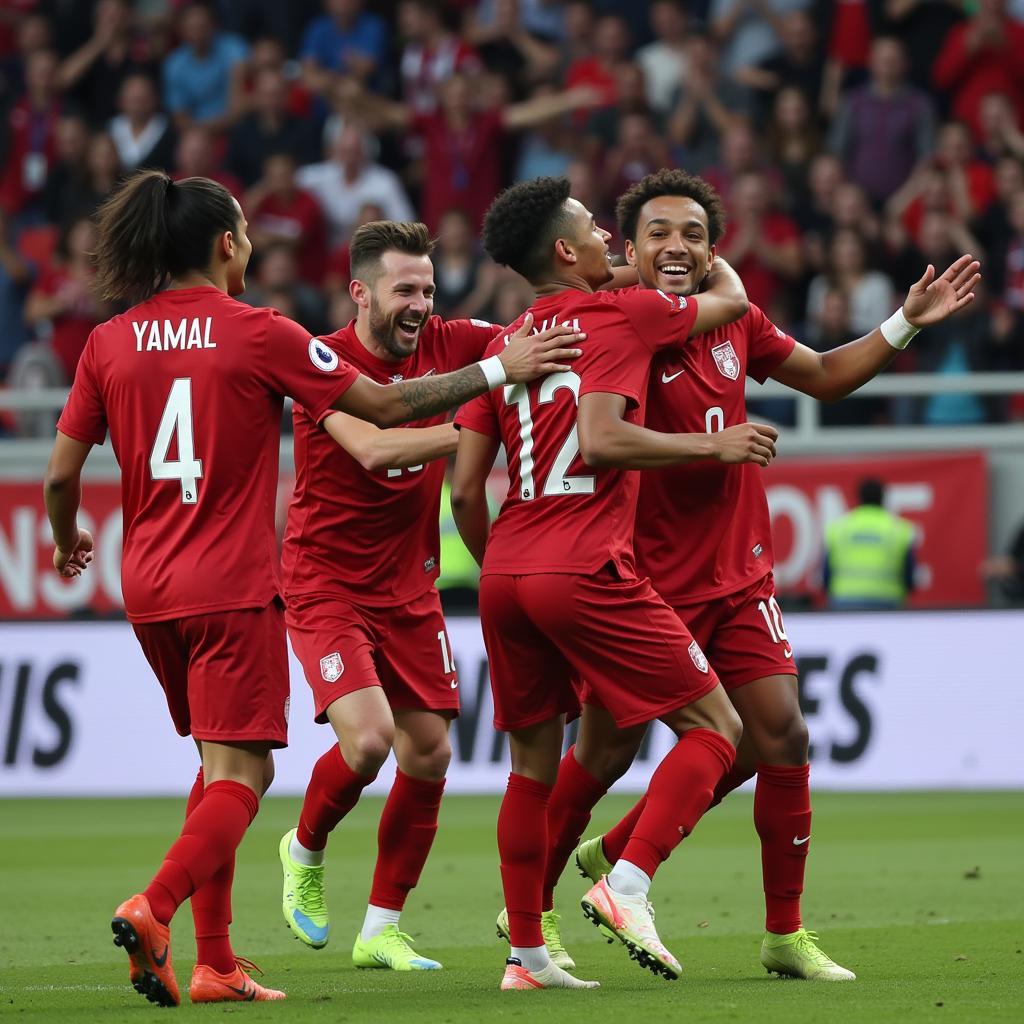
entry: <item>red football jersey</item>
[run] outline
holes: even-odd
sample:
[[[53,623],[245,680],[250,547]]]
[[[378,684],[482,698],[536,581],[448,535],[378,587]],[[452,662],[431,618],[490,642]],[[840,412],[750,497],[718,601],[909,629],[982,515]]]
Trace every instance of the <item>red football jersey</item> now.
[[[178,618],[210,611],[266,606],[279,590],[274,522],[283,396],[292,394],[321,416],[360,375],[302,328],[273,310],[250,307],[211,286],[166,291],[97,327],[90,336],[58,429],[74,439],[101,444],[108,430],[122,472],[123,535],[122,586],[128,619],[140,622]]]
[[[577,406],[580,395],[595,392],[618,394],[628,398],[626,420],[643,424],[650,363],[658,349],[685,341],[696,318],[697,301],[637,288],[589,293],[569,289],[538,299],[531,308],[537,331],[563,322],[588,334],[571,369],[525,385],[505,386],[466,404],[456,418],[456,424],[503,441],[508,458],[510,488],[488,539],[482,573],[520,575],[554,572],[592,574],[611,560],[625,576],[635,572],[632,540],[639,474],[635,471],[588,467],[580,458],[577,439]],[[500,351],[501,339],[490,350]]]
[[[394,605],[409,601],[430,590],[439,572],[439,503],[446,462],[441,458],[422,466],[368,472],[320,426],[319,417],[297,404],[293,407],[296,485],[289,511],[282,557],[286,595],[339,594],[363,605]],[[435,315],[424,325],[415,354],[399,362],[384,361],[371,354],[357,338],[354,323],[323,339],[341,358],[378,383],[453,371],[480,359],[489,342],[504,330],[481,321],[459,320],[446,322]],[[404,425],[423,428],[446,422],[445,413]]]
[[[773,554],[769,515],[761,468],[753,464],[726,465],[716,461],[691,463],[642,472],[635,540],[639,571],[650,576],[656,590],[671,604],[678,605],[731,593],[772,570]],[[743,318],[726,326],[694,336],[683,349],[666,352],[654,361],[649,384],[646,426],[662,432],[713,432],[747,421],[744,389],[746,375],[763,382],[790,354],[797,342],[770,322],[755,305]]]

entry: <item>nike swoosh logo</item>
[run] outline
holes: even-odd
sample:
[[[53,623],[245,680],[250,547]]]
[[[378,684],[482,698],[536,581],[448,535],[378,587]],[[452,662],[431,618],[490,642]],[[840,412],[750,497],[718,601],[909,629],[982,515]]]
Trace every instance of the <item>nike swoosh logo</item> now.
[[[669,375],[663,372],[662,377],[662,383],[667,384],[669,383],[685,372],[685,369],[677,372],[675,374]]]
[[[453,690],[454,689],[458,688],[459,684],[458,680],[454,680],[456,681],[451,682],[450,686]]]
[[[793,845],[798,846],[803,845],[809,841],[810,837],[809,835],[801,839],[794,837],[792,841]]]
[[[792,657],[793,653],[792,649],[791,648],[788,650],[784,650],[784,656],[788,659]]]
[[[253,1001],[255,998],[255,988],[250,988],[248,985],[244,984],[239,989],[232,986],[228,986],[229,989],[237,994],[247,1001]]]
[[[155,949],[150,949],[155,965],[162,968],[165,964],[168,956],[169,946],[165,945],[162,955],[158,956]]]

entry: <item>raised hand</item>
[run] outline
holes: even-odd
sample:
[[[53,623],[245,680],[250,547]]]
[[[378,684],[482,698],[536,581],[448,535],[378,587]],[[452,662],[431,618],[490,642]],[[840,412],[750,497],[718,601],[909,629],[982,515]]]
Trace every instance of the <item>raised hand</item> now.
[[[92,536],[87,530],[79,529],[77,543],[72,550],[66,551],[58,547],[54,550],[53,561],[54,567],[58,574],[66,578],[79,577],[93,559],[93,550],[94,544]]]
[[[776,454],[775,442],[778,438],[778,430],[771,425],[754,423],[743,423],[725,429],[711,435],[715,448],[715,457],[718,461],[731,464],[752,462],[761,466],[767,466]]]
[[[920,328],[940,322],[969,304],[975,298],[974,289],[980,280],[980,263],[968,254],[959,257],[941,276],[936,277],[934,265],[929,264],[922,278],[912,285],[903,306],[905,318],[915,327]]]
[[[508,340],[504,349],[499,355],[505,370],[507,384],[525,383],[547,374],[570,370],[570,361],[581,355],[581,350],[572,346],[586,338],[586,333],[576,331],[571,325],[557,325],[539,333],[533,333],[533,316],[528,312],[522,325]]]

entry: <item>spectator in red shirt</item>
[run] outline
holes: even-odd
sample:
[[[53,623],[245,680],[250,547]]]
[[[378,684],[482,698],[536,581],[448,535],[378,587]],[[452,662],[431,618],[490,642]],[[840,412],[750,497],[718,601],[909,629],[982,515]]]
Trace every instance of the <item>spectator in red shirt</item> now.
[[[317,284],[323,280],[327,249],[325,219],[322,209],[314,196],[298,187],[296,180],[296,160],[290,152],[271,153],[265,160],[262,177],[246,195],[246,212],[249,219],[248,233],[256,249],[261,250],[274,243],[288,244],[294,250],[302,280]]]
[[[47,340],[65,375],[64,384],[73,381],[78,362],[92,329],[110,315],[110,311],[98,298],[93,289],[95,271],[90,254],[95,248],[97,235],[94,224],[87,216],[72,223],[60,236],[52,265],[42,271],[25,304],[25,319],[39,337]]]
[[[594,94],[590,89],[572,89],[549,95],[538,95],[519,103],[481,109],[474,107],[474,86],[471,78],[455,73],[444,84],[440,92],[441,108],[433,114],[417,114],[412,107],[364,92],[356,103],[364,115],[378,127],[414,131],[422,138],[424,147],[424,178],[420,209],[422,219],[433,232],[438,229],[442,215],[449,209],[463,209],[479,225],[489,204],[500,190],[504,179],[503,153],[507,133],[527,128],[593,102]]]
[[[593,52],[587,56],[577,58],[569,65],[565,80],[568,87],[586,86],[596,91],[598,106],[610,106],[616,102],[618,85],[616,71],[619,64],[628,60],[631,44],[629,29],[624,19],[616,15],[604,15],[595,22],[593,36]]]
[[[772,208],[770,181],[757,171],[745,171],[735,181],[731,193],[729,226],[718,247],[720,254],[733,267],[743,280],[750,303],[761,308],[771,308],[778,293],[798,280],[803,272],[803,260],[798,227],[790,218]]]
[[[0,180],[0,206],[10,215],[18,214],[38,198],[43,188],[54,153],[55,131],[61,108],[56,85],[57,57],[51,50],[32,52],[27,59],[25,73],[25,92],[9,112],[7,119],[7,140]]]
[[[951,95],[953,116],[969,123],[976,139],[982,138],[980,108],[984,95],[993,92],[1004,92],[1012,99],[1019,124],[1024,116],[1024,27],[1007,16],[1005,0],[979,0],[977,13],[970,21],[954,26],[947,36],[933,69],[933,83],[940,89]]]
[[[419,114],[431,114],[438,109],[441,86],[454,74],[476,74],[482,67],[478,54],[458,36],[448,30],[442,18],[441,5],[431,0],[403,0],[398,9],[398,25],[400,34],[406,41],[401,55],[400,66],[403,101]]]

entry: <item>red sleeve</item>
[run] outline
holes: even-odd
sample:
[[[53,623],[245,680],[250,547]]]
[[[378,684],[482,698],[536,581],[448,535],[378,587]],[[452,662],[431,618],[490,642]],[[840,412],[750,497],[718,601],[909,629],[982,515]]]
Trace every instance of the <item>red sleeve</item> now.
[[[299,325],[273,310],[268,310],[269,315],[266,333],[266,378],[271,389],[282,395],[291,396],[303,406],[317,423],[331,410],[331,405],[359,378],[359,372],[351,365],[341,360],[336,352],[321,339],[313,337]]]
[[[495,392],[490,392],[475,398],[461,407],[454,418],[454,425],[458,428],[464,427],[476,432],[493,438],[500,441],[501,437],[500,427],[492,396],[502,391],[497,388]]]
[[[641,339],[652,352],[685,341],[692,331],[697,315],[697,296],[686,297],[668,294],[659,290],[636,287],[618,293],[620,304]]]
[[[796,340],[787,334],[769,320],[757,306],[752,305],[746,317],[746,327],[748,334],[747,375],[763,384],[771,374],[792,352],[796,344]]]
[[[646,389],[652,355],[646,339],[641,336],[617,303],[608,307],[595,327],[596,316],[591,315],[587,322],[588,337],[583,347],[583,355],[579,358],[581,382],[579,394],[608,393],[620,395],[637,404]]]
[[[487,347],[504,332],[504,328],[479,319],[462,319],[447,321],[443,324],[445,355],[445,362],[449,369],[459,369],[483,358]]]
[[[93,335],[91,333],[77,368],[74,382],[64,409],[57,424],[57,430],[82,443],[103,444],[107,431],[107,417],[101,389],[95,375]]]
[[[966,36],[969,25],[963,24],[950,29],[932,67],[932,79],[936,87],[942,90],[951,90],[967,70],[970,64],[970,59],[966,50]]]

